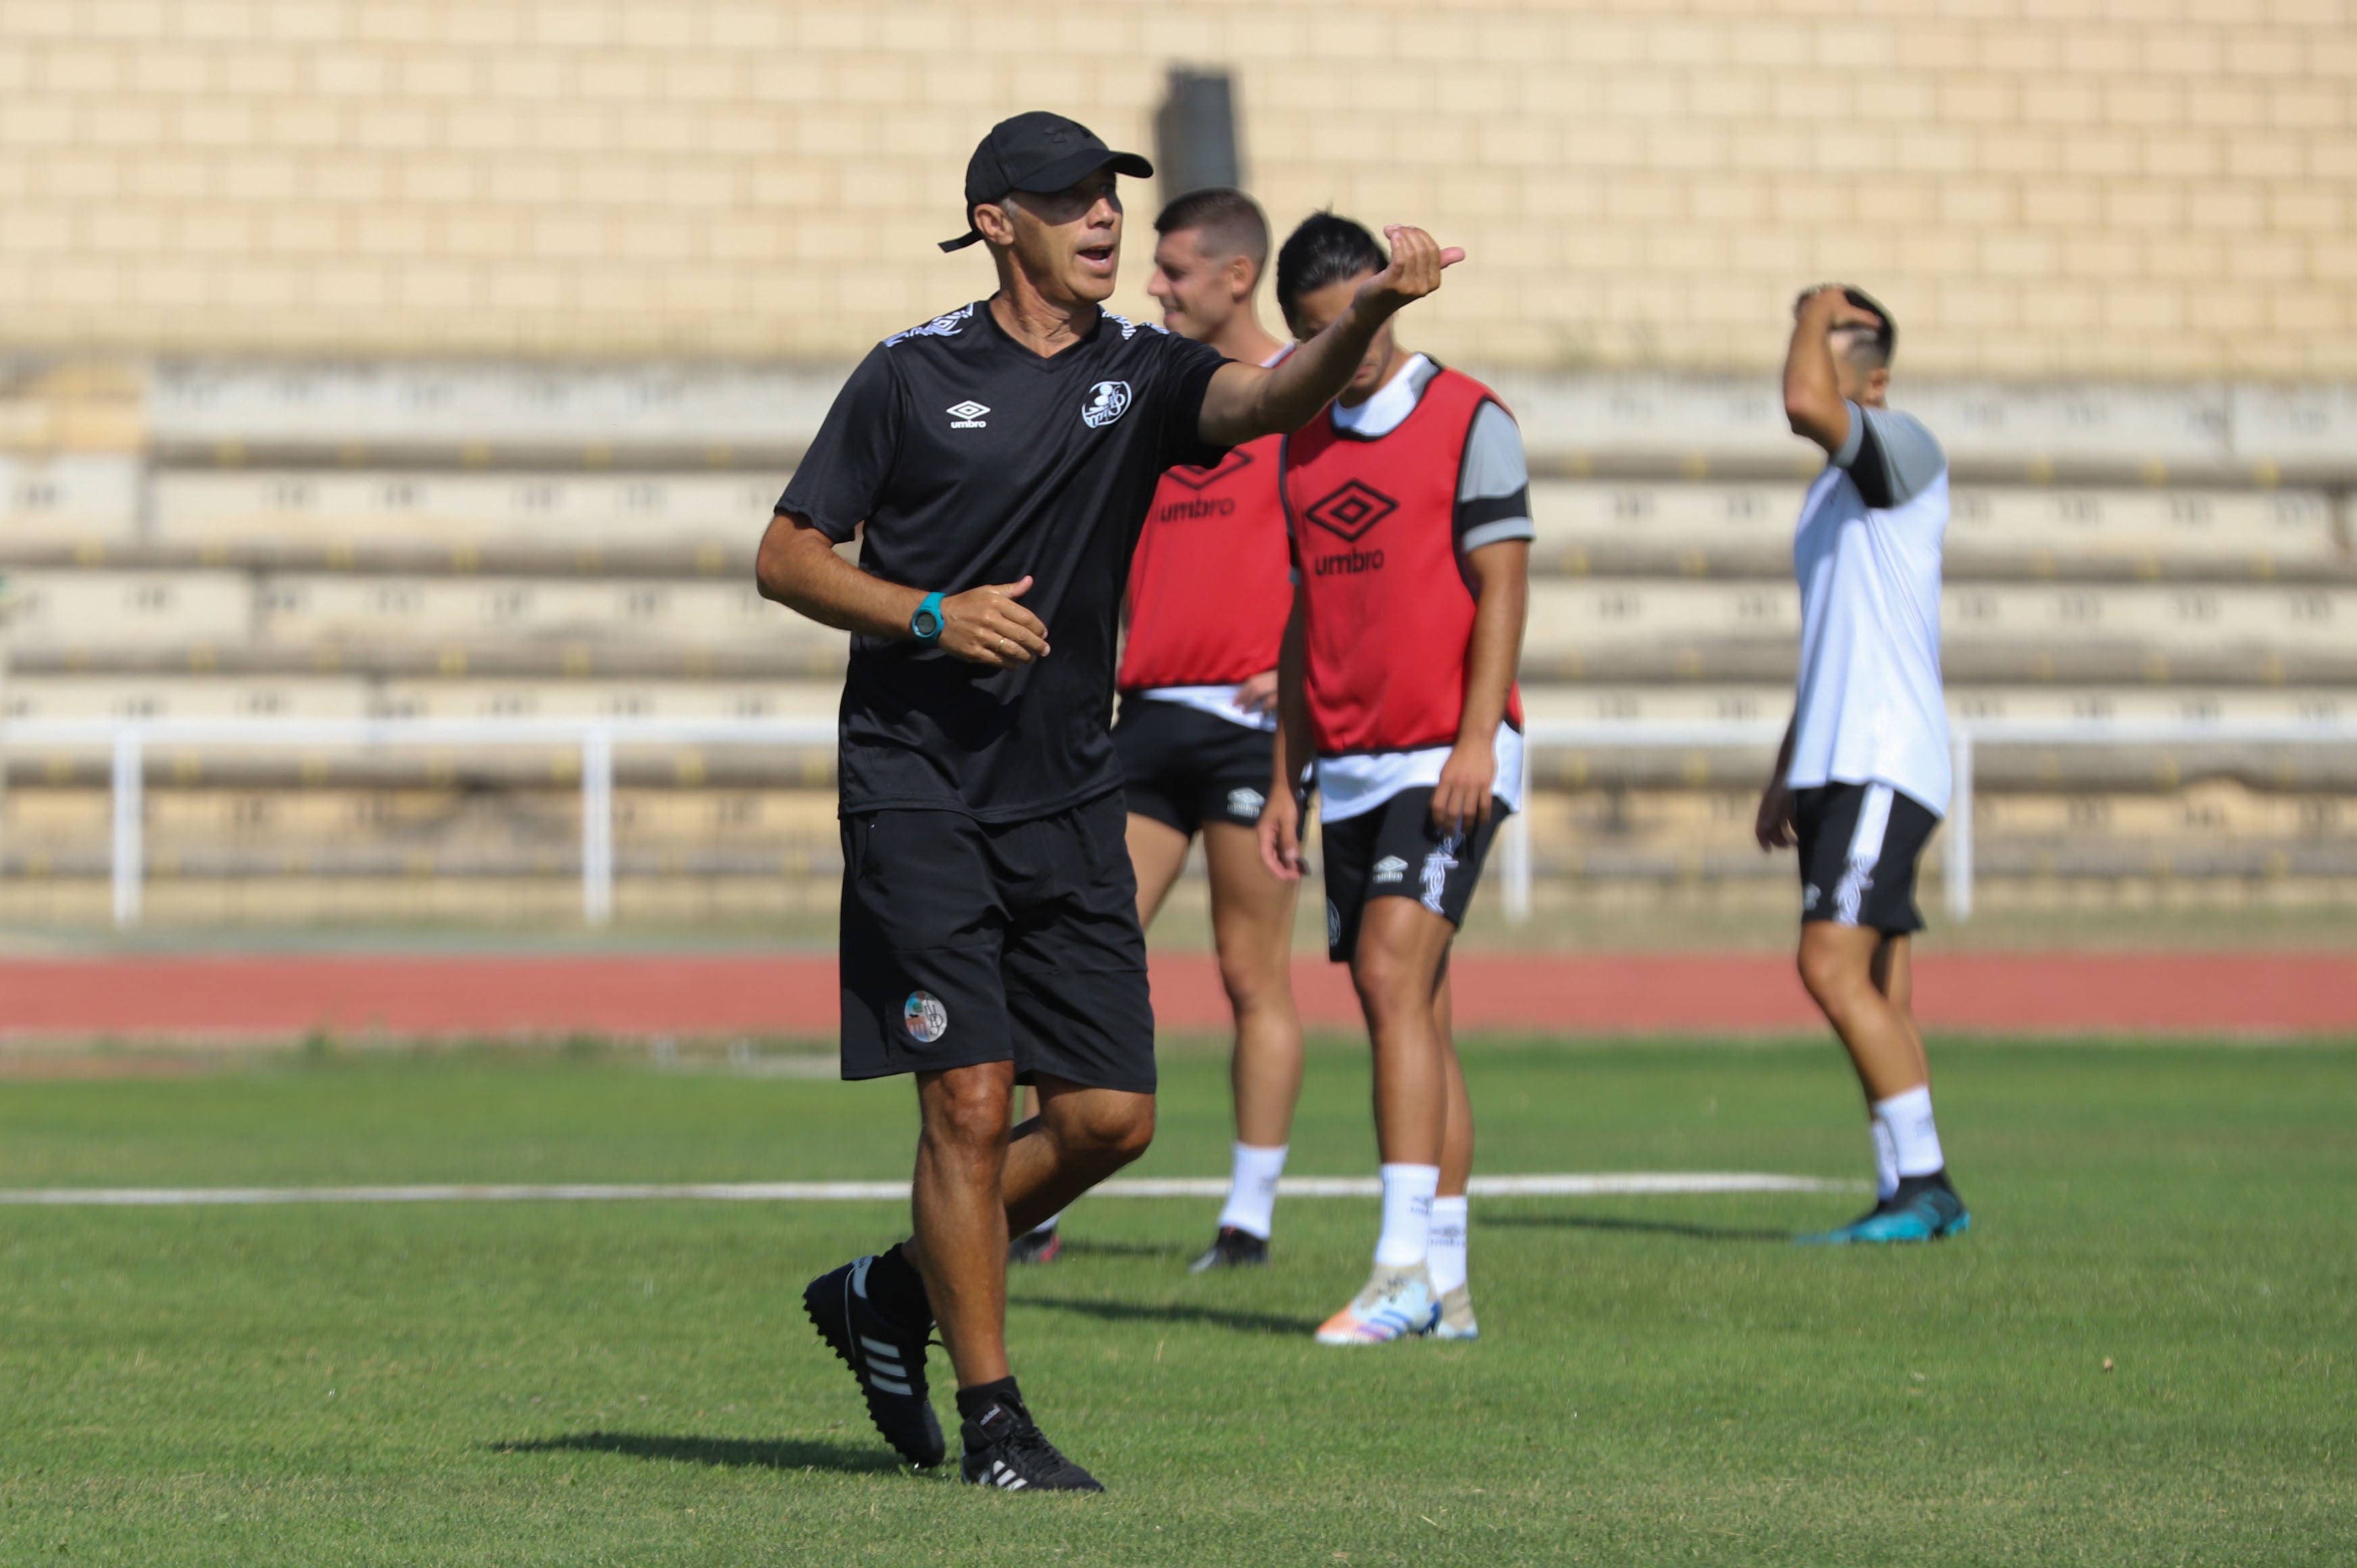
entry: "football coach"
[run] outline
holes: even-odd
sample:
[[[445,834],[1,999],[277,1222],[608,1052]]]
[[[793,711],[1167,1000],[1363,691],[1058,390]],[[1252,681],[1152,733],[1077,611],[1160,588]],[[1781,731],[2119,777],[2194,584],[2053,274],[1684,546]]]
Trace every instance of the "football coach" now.
[[[1271,369],[1228,361],[1212,349],[1102,308],[1114,288],[1125,220],[1117,177],[1150,177],[1152,166],[1058,114],[1028,112],[996,124],[974,149],[965,176],[966,231],[942,249],[985,244],[996,271],[996,292],[886,339],[853,371],[776,507],[756,564],[763,596],[853,636],[840,719],[842,1073],[846,1079],[915,1074],[920,1118],[909,1240],[824,1274],[804,1292],[813,1323],[856,1375],[877,1428],[912,1466],[946,1458],[923,1368],[934,1323],[957,1374],[964,1480],[1010,1489],[1102,1489],[1043,1437],[1010,1375],[1004,1334],[1007,1238],[1053,1215],[1146,1148],[1154,1128],[1154,1026],[1116,757],[1110,739],[1119,610],[1133,550],[1161,472],[1176,465],[1214,465],[1229,446],[1303,425],[1344,387],[1386,318],[1439,286],[1444,267],[1462,258],[1415,228],[1388,229],[1393,258],[1328,328]],[[1015,1084],[1037,1085],[1041,1113],[1006,1131]],[[866,526],[857,566],[835,553]]]

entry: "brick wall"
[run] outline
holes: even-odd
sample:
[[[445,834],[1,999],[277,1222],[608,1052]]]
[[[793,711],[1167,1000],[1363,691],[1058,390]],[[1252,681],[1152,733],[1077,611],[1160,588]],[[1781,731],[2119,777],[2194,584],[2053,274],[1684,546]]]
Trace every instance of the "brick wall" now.
[[[957,228],[963,156],[993,117],[1029,105],[1073,112],[1115,143],[1150,147],[1149,120],[1169,62],[1227,64],[1238,72],[1248,171],[1280,224],[1328,201],[1370,220],[1420,220],[1475,255],[1413,329],[1418,343],[1479,365],[1760,367],[1780,353],[1781,312],[1798,285],[1836,274],[1873,286],[1900,317],[1907,366],[1958,374],[2357,379],[2357,6],[2330,0],[1358,0],[1352,4],[838,0],[10,0],[0,7],[0,349],[847,359],[877,337],[986,289],[986,262],[931,248]],[[1143,244],[1132,243],[1123,301],[1143,309]]]

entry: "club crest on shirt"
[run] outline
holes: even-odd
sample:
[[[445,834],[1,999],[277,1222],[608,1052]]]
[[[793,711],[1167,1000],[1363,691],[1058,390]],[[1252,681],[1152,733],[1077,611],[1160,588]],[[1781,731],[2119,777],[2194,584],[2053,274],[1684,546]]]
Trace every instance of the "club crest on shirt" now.
[[[1117,421],[1125,412],[1131,402],[1131,388],[1125,381],[1106,381],[1094,384],[1081,413],[1084,424],[1091,428],[1103,428]]]
[[[920,1043],[930,1044],[941,1038],[947,1030],[946,1006],[931,993],[920,990],[909,994],[903,1006],[904,1024],[909,1035]]]

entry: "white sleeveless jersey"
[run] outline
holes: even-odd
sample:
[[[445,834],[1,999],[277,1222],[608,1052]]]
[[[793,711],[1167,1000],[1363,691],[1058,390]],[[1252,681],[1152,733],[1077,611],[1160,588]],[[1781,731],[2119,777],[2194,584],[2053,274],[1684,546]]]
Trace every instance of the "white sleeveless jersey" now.
[[[1934,437],[1909,414],[1850,404],[1850,436],[1807,493],[1796,530],[1793,561],[1802,600],[1802,640],[1790,788],[1805,789],[1837,782],[1888,784],[1944,816],[1953,789],[1950,746],[1940,659],[1940,616],[1943,537],[1950,513],[1949,468]]]

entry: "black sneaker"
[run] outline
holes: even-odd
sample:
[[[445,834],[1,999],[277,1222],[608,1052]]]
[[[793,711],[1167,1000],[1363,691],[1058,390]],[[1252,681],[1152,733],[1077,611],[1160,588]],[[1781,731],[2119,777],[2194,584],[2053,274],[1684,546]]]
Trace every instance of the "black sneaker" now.
[[[861,1257],[812,1282],[804,1291],[805,1310],[824,1341],[856,1374],[874,1426],[907,1463],[919,1467],[937,1466],[946,1458],[946,1442],[929,1399],[925,1369],[927,1334],[909,1332],[882,1316],[867,1298],[866,1277],[875,1257]]]
[[[1189,1273],[1196,1273],[1226,1268],[1264,1267],[1268,1263],[1268,1241],[1239,1228],[1222,1226],[1210,1248],[1189,1265]]]
[[[1005,1489],[1069,1490],[1101,1493],[1105,1488],[1091,1476],[1059,1452],[1017,1402],[1003,1400],[994,1403],[979,1419],[962,1423],[964,1448],[961,1475],[965,1482]]]
[[[1009,1244],[1008,1260],[1011,1264],[1046,1264],[1057,1260],[1062,1249],[1060,1229],[1053,1227],[1027,1231],[1014,1238]]]

